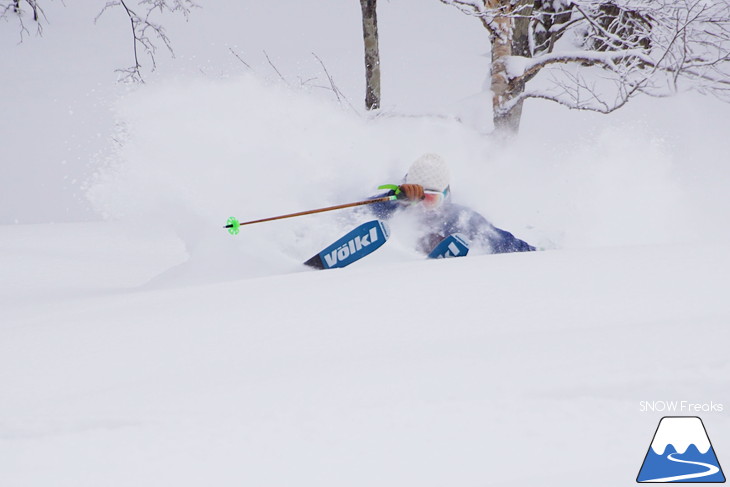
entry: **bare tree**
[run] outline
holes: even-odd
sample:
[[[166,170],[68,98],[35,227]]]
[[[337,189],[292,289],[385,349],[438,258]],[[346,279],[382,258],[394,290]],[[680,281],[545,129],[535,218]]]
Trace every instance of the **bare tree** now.
[[[573,109],[610,113],[625,105],[632,97],[640,93],[656,96],[666,96],[684,89],[695,89],[730,101],[730,5],[727,1],[691,0],[599,0],[440,0],[480,20],[488,32],[491,46],[491,87],[493,94],[493,114],[495,130],[514,133],[518,130],[524,101],[530,98],[550,100]]]
[[[380,66],[378,36],[378,30],[376,10],[377,0],[360,0],[362,12],[366,75],[366,90],[365,105],[368,110],[376,109],[380,108]]]
[[[146,54],[152,65],[152,71],[156,66],[157,42],[161,42],[174,58],[174,53],[170,40],[162,24],[153,20],[156,14],[171,13],[178,13],[183,15],[186,19],[193,8],[197,6],[192,0],[107,0],[97,15],[95,21],[109,10],[117,8],[124,12],[130,24],[132,36],[134,63],[131,67],[118,70],[122,75],[122,80],[143,81],[141,70],[142,66],[140,59],[141,52]],[[25,7],[27,7],[33,21],[37,27],[37,33],[41,36],[43,23],[45,16],[40,4],[48,0],[12,0],[8,2],[0,2],[0,18],[7,19],[13,16],[18,20],[20,28],[21,42],[24,35],[29,33],[25,20],[26,15]]]

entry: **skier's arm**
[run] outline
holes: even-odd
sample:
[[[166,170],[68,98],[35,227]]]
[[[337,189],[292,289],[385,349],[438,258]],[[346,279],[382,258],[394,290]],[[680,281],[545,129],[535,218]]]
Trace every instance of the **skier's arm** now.
[[[480,214],[473,212],[467,219],[465,235],[475,244],[488,248],[493,253],[502,253],[517,252],[534,251],[535,247],[516,237],[511,233],[496,227],[489,222]]]
[[[390,201],[383,202],[370,205],[370,209],[377,218],[382,219],[390,219],[399,206],[399,201],[418,201],[423,199],[424,195],[424,189],[421,185],[413,184],[405,184],[398,186],[391,186],[397,189],[391,189],[386,193],[384,193],[370,198],[375,199],[380,197],[398,195],[398,200],[398,201]]]
[[[390,218],[397,209],[398,205],[397,201],[386,201],[382,202],[367,205],[371,212],[379,219],[386,220]],[[387,196],[393,196],[395,193],[394,189],[387,192],[372,197],[369,199],[375,199]]]

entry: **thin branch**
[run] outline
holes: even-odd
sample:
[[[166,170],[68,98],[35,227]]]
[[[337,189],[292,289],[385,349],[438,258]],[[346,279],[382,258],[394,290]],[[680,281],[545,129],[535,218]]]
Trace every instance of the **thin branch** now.
[[[121,81],[132,80],[130,81],[144,82],[141,71],[142,66],[140,58],[140,47],[144,49],[152,65],[151,70],[155,70],[157,66],[156,59],[157,46],[151,37],[156,37],[166,48],[174,59],[175,54],[170,40],[163,26],[152,21],[152,14],[157,11],[161,12],[180,13],[187,19],[191,9],[198,6],[191,0],[136,0],[139,6],[145,6],[146,10],[144,14],[140,14],[130,7],[130,0],[108,0],[96,17],[95,22],[109,9],[120,6],[124,9],[131,25],[133,45],[134,66],[116,71],[123,74]]]
[[[13,0],[9,3],[5,4],[0,4],[0,19],[7,18],[13,14],[18,20],[20,38],[19,43],[23,43],[25,35],[30,35],[30,32],[24,21],[24,11],[21,6],[21,2],[25,3],[29,6],[32,13],[32,19],[36,26],[36,35],[43,36],[43,20],[48,24],[48,20],[42,7],[38,4],[37,0]]]
[[[330,74],[322,60],[316,53],[312,52],[312,54],[319,63],[324,71],[329,81],[331,89],[334,93],[339,103],[341,104],[343,99],[356,113],[360,114],[359,113],[349,100],[342,92],[336,84],[333,77]]]
[[[325,73],[330,83],[331,88],[337,98],[338,102],[341,102],[340,94],[340,90],[336,86],[332,77],[329,73],[324,63],[321,59],[315,52],[310,53],[315,57],[321,66]]]
[[[133,42],[134,66],[131,70],[130,75],[138,78],[140,82],[144,82],[140,72],[140,65],[139,61],[137,48],[138,40],[136,33],[136,25],[135,18],[137,17],[135,13],[128,8],[124,0],[119,0],[120,3],[125,10],[129,18],[132,32]],[[108,4],[103,8],[105,9],[110,5]]]
[[[234,49],[229,47],[230,52],[243,64],[249,69],[253,71],[253,69],[247,62],[242,59],[240,55],[233,50]]]
[[[283,82],[287,84],[289,83],[287,81],[278,69],[271,60],[269,56],[265,50],[263,52],[269,64],[274,70],[278,75]]]

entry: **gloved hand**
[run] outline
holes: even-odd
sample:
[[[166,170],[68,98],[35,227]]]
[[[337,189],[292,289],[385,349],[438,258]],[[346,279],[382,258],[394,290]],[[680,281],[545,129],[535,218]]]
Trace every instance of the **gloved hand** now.
[[[400,192],[399,199],[405,199],[411,201],[421,201],[424,197],[424,190],[423,186],[416,184],[404,184],[399,186]]]

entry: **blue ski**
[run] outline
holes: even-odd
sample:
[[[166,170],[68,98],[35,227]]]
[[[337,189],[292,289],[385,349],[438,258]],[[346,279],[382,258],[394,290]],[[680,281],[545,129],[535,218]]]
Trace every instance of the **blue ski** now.
[[[427,257],[434,259],[456,257],[462,257],[467,255],[469,251],[469,246],[468,242],[463,235],[456,233],[444,238],[431,252]]]
[[[373,220],[359,226],[308,260],[303,264],[319,269],[327,269],[344,267],[366,256],[381,246],[387,241],[389,234],[386,224],[378,220]]]

